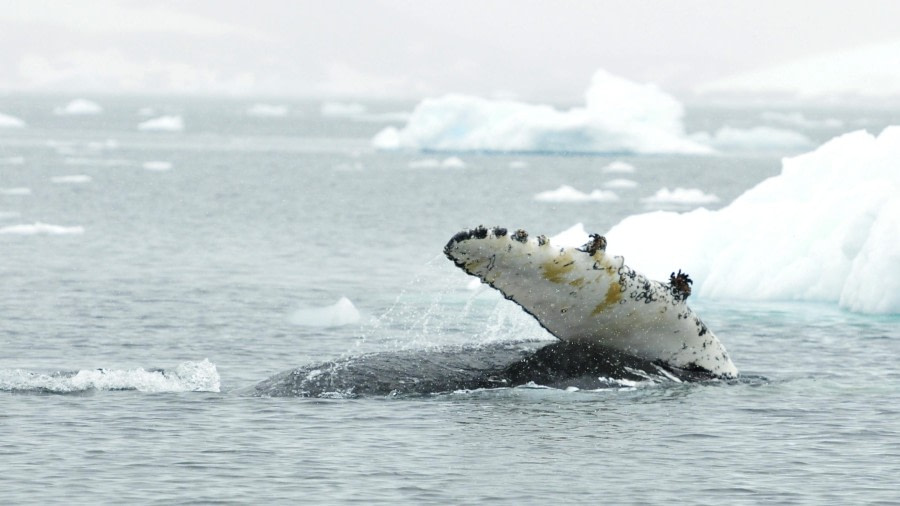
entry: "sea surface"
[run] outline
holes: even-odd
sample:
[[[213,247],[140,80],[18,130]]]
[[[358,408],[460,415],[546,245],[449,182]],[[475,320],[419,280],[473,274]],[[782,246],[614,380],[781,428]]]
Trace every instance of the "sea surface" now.
[[[534,382],[512,388],[441,391],[414,395],[358,395],[346,390],[315,398],[253,396],[253,386],[280,371],[371,353],[427,356],[445,350],[553,340],[527,314],[489,289],[475,286],[443,256],[442,247],[455,232],[484,223],[551,236],[581,222],[589,232],[603,233],[626,216],[654,209],[640,201],[663,187],[697,188],[721,198],[709,208],[723,207],[749,187],[780,172],[780,159],[796,151],[750,151],[709,156],[614,156],[455,154],[464,163],[441,164],[450,154],[374,152],[368,140],[415,104],[376,102],[349,116],[322,116],[319,102],[288,102],[285,116],[257,117],[246,114],[253,101],[127,97],[99,99],[104,111],[96,115],[57,115],[52,111],[74,97],[2,96],[0,111],[26,121],[25,128],[0,128],[0,429],[0,502],[7,504],[257,504],[261,503],[646,504],[900,504],[900,317],[854,314],[827,303],[693,299],[692,305],[727,348],[744,379],[687,383],[642,380],[599,389],[549,388]],[[840,121],[797,127],[817,143],[859,127],[877,133],[897,114],[873,109],[800,110],[807,117]],[[796,113],[795,109],[692,104],[686,114],[689,131],[763,124],[766,112]],[[587,193],[620,176],[638,182],[633,189],[617,189],[619,202],[536,202],[533,195],[567,184]],[[137,124],[160,115],[181,115],[184,131],[139,131]],[[609,174],[601,169],[615,160],[632,164],[634,174]],[[323,326],[313,317],[337,312],[341,326]],[[328,309],[345,296],[359,312]],[[679,244],[659,244],[660,256]]]

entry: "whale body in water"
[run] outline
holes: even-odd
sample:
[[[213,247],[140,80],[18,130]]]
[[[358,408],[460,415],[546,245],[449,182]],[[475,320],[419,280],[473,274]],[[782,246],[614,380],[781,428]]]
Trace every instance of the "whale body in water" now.
[[[558,342],[510,342],[426,350],[372,353],[304,366],[277,374],[245,391],[250,395],[311,397],[377,395],[416,395],[486,388],[511,387],[533,382],[548,387],[592,389],[622,386],[621,381],[683,381],[737,377],[738,372],[721,343],[685,302],[690,293],[690,278],[680,272],[667,283],[652,281],[625,265],[623,258],[606,255],[606,239],[596,234],[581,248],[558,248],[542,236],[530,237],[522,230],[509,234],[506,229],[478,227],[455,234],[443,251],[458,267],[488,283],[533,316]]]

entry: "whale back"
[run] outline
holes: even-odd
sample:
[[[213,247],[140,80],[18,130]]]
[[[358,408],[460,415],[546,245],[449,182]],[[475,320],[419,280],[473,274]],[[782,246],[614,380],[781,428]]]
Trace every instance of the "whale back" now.
[[[625,265],[623,257],[606,255],[606,238],[597,236],[580,248],[556,247],[542,236],[530,237],[522,230],[510,234],[505,228],[478,228],[459,232],[447,243],[444,252],[457,266],[488,284],[519,305],[553,335],[564,341],[592,343],[648,360],[656,360],[678,369],[704,371],[723,378],[737,377],[738,372],[723,345],[686,303],[690,290],[688,277],[680,273],[667,283],[651,280]]]

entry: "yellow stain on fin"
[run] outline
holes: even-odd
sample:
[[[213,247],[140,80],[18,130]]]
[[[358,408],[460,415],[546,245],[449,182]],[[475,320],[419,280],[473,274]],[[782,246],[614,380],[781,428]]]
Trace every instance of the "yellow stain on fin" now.
[[[596,316],[620,301],[622,296],[622,288],[619,283],[615,282],[611,283],[603,301],[595,307],[591,314],[592,316]]]
[[[554,259],[541,264],[542,274],[543,278],[553,283],[564,283],[564,276],[574,268],[574,260],[572,260],[570,253],[565,253]]]

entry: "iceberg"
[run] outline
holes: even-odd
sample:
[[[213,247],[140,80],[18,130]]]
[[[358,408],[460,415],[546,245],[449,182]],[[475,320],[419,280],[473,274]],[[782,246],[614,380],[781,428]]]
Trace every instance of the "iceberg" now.
[[[624,255],[628,264],[641,266],[642,272],[654,279],[666,279],[673,270],[682,269],[694,278],[694,293],[702,297],[772,300],[799,300],[835,303],[851,311],[869,313],[900,313],[900,173],[900,127],[892,126],[876,136],[860,130],[834,138],[813,151],[783,160],[782,173],[758,184],[721,209],[714,211],[701,208],[685,213],[659,211],[627,217],[607,233],[611,253]],[[660,245],[668,245],[661,256]]]
[[[143,131],[177,132],[184,131],[184,126],[183,119],[179,116],[167,115],[155,118],[139,123],[137,129]]]
[[[0,114],[0,128],[20,128],[25,126],[25,122],[19,118],[1,113]]]
[[[102,113],[103,110],[101,106],[95,102],[85,99],[74,99],[64,106],[54,108],[54,114],[59,115],[94,115]]]
[[[550,202],[585,202],[589,201],[602,202],[609,202],[616,201],[620,198],[613,191],[594,190],[589,194],[584,193],[568,185],[561,185],[558,189],[550,191],[540,192],[534,196],[535,201]]]
[[[651,84],[639,84],[601,70],[594,74],[586,96],[586,105],[562,111],[547,105],[538,105],[509,100],[491,100],[473,96],[454,94],[424,100],[415,109],[406,125],[400,129],[389,127],[377,134],[372,141],[376,148],[386,150],[403,149],[444,151],[620,153],[710,153],[712,148],[687,136],[682,119],[685,110],[680,102]]]

